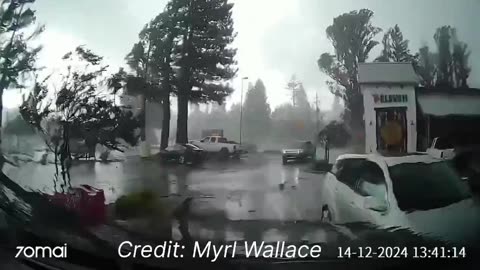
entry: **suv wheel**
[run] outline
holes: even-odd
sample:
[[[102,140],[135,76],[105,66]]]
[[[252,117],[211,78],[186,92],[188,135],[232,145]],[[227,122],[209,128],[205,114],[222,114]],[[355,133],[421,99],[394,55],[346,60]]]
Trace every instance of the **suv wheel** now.
[[[228,159],[229,155],[229,150],[226,148],[222,148],[219,153],[219,158],[220,160],[224,160]]]

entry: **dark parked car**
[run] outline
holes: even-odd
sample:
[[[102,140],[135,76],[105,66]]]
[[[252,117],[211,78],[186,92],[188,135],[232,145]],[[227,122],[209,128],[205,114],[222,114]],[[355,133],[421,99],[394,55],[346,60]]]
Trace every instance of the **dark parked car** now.
[[[160,150],[160,156],[163,162],[175,162],[181,164],[189,164],[194,165],[203,162],[205,155],[204,150],[192,144],[186,143],[188,144],[176,144],[168,147],[164,150]]]
[[[313,159],[315,155],[315,148],[313,144],[309,141],[305,141],[307,142],[297,142],[282,150],[282,163],[286,165],[289,160],[304,161],[305,161]]]

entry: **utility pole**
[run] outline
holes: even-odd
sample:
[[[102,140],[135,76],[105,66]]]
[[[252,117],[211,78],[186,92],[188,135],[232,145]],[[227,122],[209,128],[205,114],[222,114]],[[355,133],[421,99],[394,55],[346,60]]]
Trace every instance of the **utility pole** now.
[[[315,100],[316,114],[316,131],[318,135],[319,132],[319,107],[318,102],[319,104],[318,96],[318,92],[316,92]]]
[[[240,112],[240,132],[239,140],[240,146],[242,143],[242,131],[243,113],[243,96],[244,80],[246,80],[249,78],[247,77],[243,77],[241,81],[241,102],[240,107],[241,105]]]

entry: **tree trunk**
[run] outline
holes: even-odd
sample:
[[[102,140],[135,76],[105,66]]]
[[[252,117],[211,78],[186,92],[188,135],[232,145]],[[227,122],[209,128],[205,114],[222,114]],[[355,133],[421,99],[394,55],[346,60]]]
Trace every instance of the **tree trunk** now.
[[[140,138],[142,142],[146,141],[146,99],[144,95],[140,95],[140,107],[141,105],[140,112],[140,116],[139,114],[141,121],[140,134]]]
[[[188,126],[187,128],[188,122],[188,95],[184,94],[178,96],[178,110],[177,125],[176,142],[179,143],[187,143],[188,141]]]
[[[188,31],[188,36],[184,36],[183,57],[181,73],[180,78],[180,82],[179,93],[177,97],[178,109],[177,126],[176,143],[188,143],[188,103],[190,96],[191,87],[190,83],[190,57],[188,53],[186,53],[190,51],[190,47],[192,36],[192,32],[190,28]]]
[[[170,120],[171,116],[170,105],[170,98],[169,94],[164,97],[162,104],[163,115],[162,124],[161,140],[161,144],[160,149],[162,150],[168,147],[169,136],[170,130]]]

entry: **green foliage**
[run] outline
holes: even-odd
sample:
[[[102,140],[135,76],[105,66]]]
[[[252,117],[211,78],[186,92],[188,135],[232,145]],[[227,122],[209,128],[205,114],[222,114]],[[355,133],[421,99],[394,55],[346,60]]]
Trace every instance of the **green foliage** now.
[[[362,117],[363,113],[363,103],[358,84],[358,64],[366,61],[370,52],[378,43],[373,38],[382,30],[372,25],[371,20],[373,16],[373,12],[367,9],[362,9],[340,15],[333,20],[333,24],[326,28],[327,36],[332,43],[335,51],[335,55],[325,53],[321,55],[317,63],[321,71],[332,79],[326,82],[331,92],[336,95],[344,99],[346,107],[345,117],[349,124],[359,130],[361,130]]]
[[[428,87],[432,87],[435,85],[436,69],[436,59],[437,55],[431,52],[430,51],[428,46],[424,46],[419,49],[419,53],[416,56],[414,63],[414,67],[416,72],[421,79],[421,85]]]
[[[351,138],[351,136],[343,123],[337,121],[333,121],[328,124],[325,127],[318,135],[319,142],[323,145],[327,145],[330,147],[345,147]]]
[[[434,36],[438,51],[437,74],[437,79],[436,84],[439,86],[453,86],[452,84],[453,80],[452,75],[453,75],[451,61],[452,63],[451,46],[451,40],[455,33],[455,29],[449,26],[443,26],[438,28]]]
[[[437,29],[434,36],[437,52],[433,53],[429,50],[428,46],[423,46],[419,51],[414,58],[414,67],[417,74],[421,77],[423,86],[430,87],[436,86],[439,87],[468,87],[468,80],[471,70],[468,61],[471,53],[467,44],[459,40],[456,29],[450,26],[442,26]]]
[[[411,61],[412,57],[412,56],[408,47],[409,41],[403,38],[403,35],[398,25],[395,25],[394,28],[393,28],[389,30],[389,34],[391,38],[392,44],[392,60],[395,62],[407,62]]]
[[[33,47],[29,46],[29,42],[36,37],[43,31],[44,27],[39,27],[29,33],[27,29],[31,27],[36,21],[35,12],[29,7],[35,0],[2,0],[0,3],[0,93],[0,112],[3,110],[3,101],[2,96],[4,90],[12,86],[18,88],[23,87],[19,79],[36,69],[35,64],[36,59],[41,47]],[[0,113],[0,126],[2,122],[2,114]]]
[[[470,75],[471,69],[468,63],[468,60],[471,53],[468,49],[468,45],[462,42],[457,41],[454,45],[453,49],[452,58],[452,66],[454,77],[454,82],[456,87],[468,87],[467,79]]]
[[[301,83],[298,88],[297,92],[296,93],[296,111],[300,119],[304,119],[308,121],[311,120],[314,113],[311,106],[309,101],[305,90],[302,83]]]
[[[326,28],[326,33],[334,48],[336,59],[345,66],[349,75],[353,77],[356,73],[357,64],[366,61],[370,52],[378,43],[378,42],[372,39],[382,30],[380,28],[376,27],[371,24],[371,19],[373,16],[373,12],[367,9],[362,9],[358,11],[353,11],[346,13],[334,18],[333,24]]]
[[[382,40],[382,44],[383,48],[380,56],[376,58],[376,61],[381,62],[408,62],[412,61],[413,57],[410,53],[410,51],[408,47],[409,41],[404,39],[401,31],[398,25],[393,26],[395,27],[389,29],[385,34]]]
[[[140,192],[122,196],[116,201],[114,207],[115,211],[115,215],[120,218],[134,218],[146,216],[150,215],[154,213],[159,215],[158,211],[163,212],[163,209],[160,209],[154,193],[150,191],[144,191]]]
[[[168,144],[170,117],[170,95],[176,92],[174,71],[172,65],[172,56],[174,52],[174,39],[177,38],[178,33],[174,16],[177,12],[177,9],[171,2],[167,4],[165,11],[158,15],[146,25],[139,34],[139,42],[134,45],[131,51],[126,57],[127,63],[136,75],[127,75],[122,69],[117,76],[112,82],[123,80],[126,92],[131,95],[141,95],[143,99],[143,111],[141,114],[142,119],[144,118],[145,100],[147,99],[162,102],[163,112],[161,148],[166,148]],[[142,123],[141,134],[142,141],[146,139],[145,127]]]
[[[233,67],[236,50],[230,47],[235,36],[233,28],[232,10],[233,4],[229,4],[226,0],[171,0],[167,5],[164,11],[158,15],[146,25],[139,35],[139,40],[126,57],[127,63],[136,74],[126,86],[128,93],[141,94],[149,98],[158,98],[163,104],[165,118],[162,125],[162,146],[168,141],[168,137],[170,114],[170,94],[176,94],[178,98],[177,142],[187,142],[187,136],[188,102],[213,102],[221,103],[233,90],[225,81],[231,79],[237,71]]]
[[[256,81],[255,85],[248,90],[245,101],[244,106],[244,121],[245,141],[257,142],[261,138],[267,137],[269,130],[270,124],[270,116],[271,110],[269,105],[267,101],[267,98],[265,86],[260,79]]]
[[[377,62],[390,62],[391,58],[391,42],[389,33],[386,33],[382,39],[382,50],[380,56],[379,56],[374,60]]]
[[[292,75],[291,79],[287,83],[287,90],[291,92],[292,102],[291,109],[289,106],[285,106],[280,107],[280,110],[276,112],[277,117],[279,113],[288,115],[287,119],[288,118],[297,121],[304,121],[306,125],[309,125],[315,113],[312,109],[304,88],[302,82],[297,79],[295,75]],[[332,60],[327,58],[327,62],[328,61]]]
[[[172,59],[179,71],[177,80],[178,98],[177,142],[182,143],[187,142],[188,100],[203,102],[210,101],[221,103],[233,90],[225,81],[234,77],[237,70],[234,66],[236,62],[234,58],[237,51],[231,45],[235,37],[232,14],[233,5],[226,0],[172,0],[172,6],[176,7],[173,17],[177,27],[179,35],[177,39],[175,54]]]
[[[75,51],[66,54],[62,59],[69,64],[64,73],[59,74],[60,86],[55,85],[57,81],[50,77],[41,82],[37,82],[35,89],[19,108],[23,118],[28,121],[31,125],[46,135],[51,136],[48,130],[42,122],[55,121],[62,127],[63,141],[67,141],[75,137],[86,138],[87,135],[93,135],[94,141],[112,149],[120,150],[117,139],[121,138],[130,144],[135,145],[138,139],[134,132],[139,125],[139,121],[133,117],[132,113],[116,105],[99,89],[102,85],[104,80],[103,76],[107,66],[102,65],[102,58],[84,47],[77,47]],[[49,92],[56,94],[52,100],[46,96]]]

